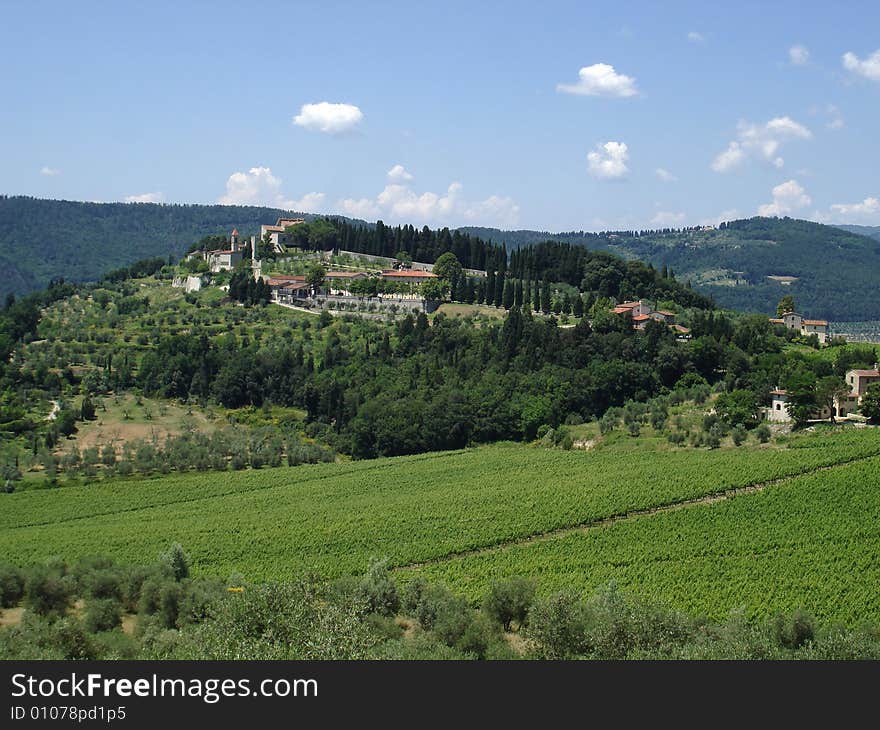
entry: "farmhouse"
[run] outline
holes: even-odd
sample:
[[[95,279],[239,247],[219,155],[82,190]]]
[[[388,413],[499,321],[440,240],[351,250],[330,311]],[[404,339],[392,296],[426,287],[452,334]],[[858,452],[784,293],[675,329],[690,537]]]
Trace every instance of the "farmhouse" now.
[[[303,218],[278,218],[276,225],[271,225],[267,224],[261,225],[260,236],[261,240],[266,240],[267,236],[276,253],[284,253],[284,248],[289,242],[289,235],[286,228],[306,223]]]
[[[813,418],[819,420],[830,419],[832,415],[836,418],[845,418],[858,410],[868,386],[872,383],[880,381],[880,371],[876,363],[873,369],[856,369],[848,371],[845,376],[845,381],[850,387],[850,392],[834,398],[833,408],[823,407],[821,411],[814,414]],[[778,389],[771,392],[771,404],[767,412],[768,420],[780,422],[789,421],[790,417],[787,409],[788,395],[785,390]]]
[[[869,385],[880,380],[880,371],[876,363],[873,369],[856,369],[846,372],[845,381],[850,387],[850,392],[836,398],[834,404],[836,416],[844,417],[857,410],[861,404],[862,399]]]
[[[771,405],[766,411],[766,419],[773,422],[787,422],[791,421],[791,416],[788,410],[789,398],[787,391],[781,389],[771,390]],[[822,408],[812,413],[811,420],[826,420],[831,418],[832,414],[832,410],[827,406],[823,406]]]
[[[369,276],[366,272],[336,271],[329,271],[325,274],[326,290],[331,296],[351,296],[349,285],[351,281],[365,279]]]
[[[657,321],[667,325],[674,330],[678,339],[690,339],[690,330],[675,323],[676,314],[667,310],[654,310],[649,303],[643,300],[637,301],[627,301],[612,308],[611,312],[618,315],[630,315],[633,327],[637,330],[644,330],[650,320]]]
[[[825,344],[828,338],[828,323],[826,320],[810,319],[806,319],[800,314],[793,312],[787,312],[780,318],[770,318],[771,324],[782,325],[791,330],[799,331],[804,336],[816,335],[820,343]]]

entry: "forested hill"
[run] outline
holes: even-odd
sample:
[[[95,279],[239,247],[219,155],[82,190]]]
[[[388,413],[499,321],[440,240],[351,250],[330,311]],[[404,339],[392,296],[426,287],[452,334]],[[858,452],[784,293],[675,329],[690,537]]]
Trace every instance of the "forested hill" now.
[[[39,199],[20,196],[0,196],[0,266],[4,275],[0,278],[0,298],[11,292],[18,294],[43,288],[52,278],[63,277],[71,281],[97,280],[105,271],[151,257],[181,256],[193,242],[207,235],[229,233],[234,226],[243,234],[258,233],[261,223],[274,223],[279,216],[290,216],[292,212],[263,207],[211,205],[174,205],[77,202]]]
[[[668,267],[679,281],[690,281],[695,289],[712,296],[719,306],[741,310],[773,313],[781,296],[794,295],[798,309],[810,317],[841,321],[880,319],[880,298],[876,298],[876,283],[880,278],[880,241],[840,228],[796,219],[756,217],[722,224],[718,228],[666,229],[657,231],[575,232],[552,234],[535,231],[504,231],[482,228],[461,229],[485,239],[505,243],[511,249],[550,239],[613,252],[624,257],[648,261],[657,268]]]
[[[879,241],[880,241],[880,226],[848,225],[839,225],[837,227],[848,232],[871,237]]]

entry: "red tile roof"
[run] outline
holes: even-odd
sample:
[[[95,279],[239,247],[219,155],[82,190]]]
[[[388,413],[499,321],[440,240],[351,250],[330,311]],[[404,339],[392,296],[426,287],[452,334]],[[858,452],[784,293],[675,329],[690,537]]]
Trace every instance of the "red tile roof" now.
[[[382,277],[405,278],[413,278],[418,279],[433,278],[437,278],[436,275],[431,272],[410,270],[401,271],[393,270],[387,270],[382,272]]]
[[[803,319],[803,325],[823,326],[827,327],[828,323],[826,320],[815,320]]]
[[[332,271],[327,271],[324,278],[339,279],[349,279],[362,277],[366,275],[364,272],[333,271]]]
[[[771,395],[779,396],[783,396],[787,395],[787,391],[780,389],[775,389],[771,391]]]
[[[634,322],[646,321],[652,318],[648,315],[641,314],[643,315],[637,315],[632,318]]]
[[[863,369],[857,369],[850,372],[855,375],[861,377],[880,377],[880,372],[876,369],[871,370]]]

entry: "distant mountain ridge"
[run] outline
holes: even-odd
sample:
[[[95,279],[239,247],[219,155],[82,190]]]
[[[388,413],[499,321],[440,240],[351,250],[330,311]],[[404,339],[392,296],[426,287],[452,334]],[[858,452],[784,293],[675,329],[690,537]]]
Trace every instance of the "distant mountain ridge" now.
[[[291,211],[255,206],[193,205],[130,203],[95,203],[42,199],[20,196],[0,196],[0,297],[5,298],[8,293],[24,293],[45,287],[51,279],[61,276],[70,281],[93,281],[108,270],[130,264],[141,259],[155,257],[180,257],[192,243],[207,235],[228,233],[235,227],[244,235],[257,234],[262,223],[273,222],[280,216],[291,216]],[[310,219],[315,216],[296,214]]]
[[[850,225],[838,225],[837,227],[843,230],[861,235],[865,235],[880,241],[880,226]]]
[[[754,218],[729,222],[718,227],[591,233],[582,231],[559,233],[526,230],[506,231],[468,226],[459,230],[496,243],[505,243],[509,250],[548,240],[562,241],[641,260],[672,270],[679,281],[690,281],[695,289],[714,298],[721,307],[772,314],[781,296],[792,293],[800,310],[809,317],[841,321],[880,320],[880,299],[876,295],[880,272],[880,227],[850,226],[835,227],[789,218]],[[209,234],[228,233],[235,226],[244,236],[259,231],[259,226],[293,212],[256,206],[125,204],[48,200],[22,196],[0,196],[0,297],[42,288],[53,278],[62,276],[71,281],[95,280],[108,270],[148,257],[180,257],[192,243]]]
[[[712,296],[720,306],[746,311],[774,312],[779,299],[786,294],[793,294],[799,309],[810,317],[841,321],[871,320],[880,318],[880,300],[877,296],[877,283],[880,279],[880,238],[862,235],[863,231],[880,237],[880,229],[854,226],[831,226],[796,219],[756,217],[724,223],[717,227],[592,233],[580,231],[553,234],[526,230],[514,231],[469,227],[462,230],[496,242],[504,242],[512,249],[550,239],[613,252],[626,258],[644,260],[658,267],[668,266],[680,281],[690,280],[695,289]]]

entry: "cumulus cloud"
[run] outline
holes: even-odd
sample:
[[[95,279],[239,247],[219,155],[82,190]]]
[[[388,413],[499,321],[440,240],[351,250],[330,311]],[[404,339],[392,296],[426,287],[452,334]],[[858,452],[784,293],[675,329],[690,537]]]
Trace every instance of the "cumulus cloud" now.
[[[784,164],[783,158],[777,154],[781,145],[788,140],[806,140],[812,138],[812,134],[808,128],[787,116],[773,118],[764,124],[756,124],[740,120],[737,129],[737,138],[729,143],[726,149],[716,156],[710,167],[717,172],[726,172],[737,167],[749,156],[757,157],[780,169]]]
[[[845,69],[873,81],[880,81],[880,49],[879,49],[863,60],[851,52],[845,53],[842,58],[843,65]]]
[[[661,228],[680,227],[684,222],[687,216],[682,212],[676,212],[658,211],[650,221],[650,225],[657,228]]]
[[[149,192],[140,194],[126,196],[123,202],[130,203],[160,203],[164,202],[165,198],[164,194],[161,192]]]
[[[290,199],[284,196],[281,191],[282,179],[274,175],[270,167],[259,166],[250,168],[247,172],[233,172],[226,181],[226,193],[218,199],[219,203],[229,205],[260,205],[276,207],[303,212],[319,212],[325,200],[325,194],[320,192],[311,192],[298,199]]]
[[[804,46],[799,44],[790,47],[788,51],[790,64],[800,66],[808,64],[810,54],[808,49]]]
[[[52,168],[47,166],[41,167],[40,174],[46,176],[52,177],[57,176],[61,174],[61,170],[56,168]]]
[[[368,219],[380,218],[392,221],[428,224],[451,225],[466,223],[504,227],[514,226],[518,223],[519,207],[511,198],[493,195],[483,200],[467,200],[463,194],[463,186],[458,182],[451,183],[444,193],[426,192],[419,193],[403,182],[391,182],[374,198],[350,198],[339,201],[339,206],[347,215]]]
[[[860,219],[869,218],[873,220],[880,220],[880,199],[873,197],[867,197],[862,201],[857,203],[843,204],[832,204],[831,208],[837,216],[849,218],[858,218]]]
[[[589,96],[631,97],[639,94],[634,78],[616,72],[613,66],[605,63],[598,63],[580,69],[578,73],[578,81],[574,84],[557,84],[557,91],[564,93]]]
[[[395,182],[408,182],[413,180],[413,176],[400,164],[395,164],[387,173],[388,179]]]
[[[705,41],[705,36],[701,33],[696,31],[692,31],[687,34],[688,41],[695,43],[701,43]]]
[[[799,183],[792,179],[778,185],[772,189],[773,202],[761,205],[758,210],[759,215],[768,217],[779,216],[784,216],[810,205],[812,201],[810,197]]]
[[[279,207],[290,210],[307,213],[314,213],[321,212],[324,208],[324,203],[326,196],[324,192],[311,192],[298,199],[290,199],[282,201]]]
[[[623,178],[628,172],[627,162],[629,157],[627,145],[621,142],[610,141],[603,144],[597,145],[596,149],[587,155],[589,171],[597,179],[611,180]]]
[[[655,173],[660,180],[664,182],[674,182],[678,180],[676,176],[667,170],[663,168],[656,168]]]
[[[306,129],[328,134],[339,134],[353,130],[363,120],[363,114],[357,106],[343,103],[331,103],[325,102],[305,104],[301,107],[300,113],[293,118],[293,123]]]

